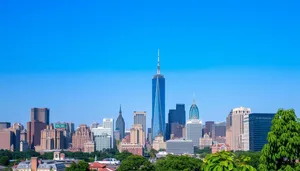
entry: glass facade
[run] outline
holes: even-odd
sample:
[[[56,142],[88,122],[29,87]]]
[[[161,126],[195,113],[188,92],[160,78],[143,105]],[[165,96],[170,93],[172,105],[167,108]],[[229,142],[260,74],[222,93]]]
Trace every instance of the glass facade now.
[[[118,130],[120,134],[120,139],[122,140],[125,136],[125,122],[122,116],[121,106],[120,108],[119,115],[116,121],[116,130]]]
[[[268,133],[270,130],[272,124],[272,120],[275,115],[275,113],[253,113],[249,114],[249,150],[252,151],[261,151],[264,145],[267,143],[267,139]]]
[[[199,112],[198,108],[196,104],[192,104],[192,106],[190,108],[189,115],[189,119],[199,119]]]
[[[152,80],[152,120],[151,124],[152,128],[152,140],[154,140],[157,135],[163,135],[165,138],[165,131],[166,127],[165,122],[165,79],[163,75],[159,74],[156,74]]]

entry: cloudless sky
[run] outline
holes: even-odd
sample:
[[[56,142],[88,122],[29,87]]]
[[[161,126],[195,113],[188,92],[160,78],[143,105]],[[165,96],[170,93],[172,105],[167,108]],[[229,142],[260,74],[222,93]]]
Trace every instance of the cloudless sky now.
[[[147,128],[151,125],[151,79],[156,72],[157,48],[161,50],[161,71],[166,77],[166,109],[175,108],[176,103],[185,103],[187,115],[195,92],[201,120],[224,121],[231,108],[243,106],[252,108],[252,112],[276,112],[278,108],[294,108],[299,116],[300,108],[300,1],[254,0],[237,0],[153,1],[58,1],[21,1],[1,0],[0,8],[0,121],[20,122],[24,124],[30,120],[30,107],[50,107],[50,122],[62,121],[72,121],[77,125],[81,123],[91,124],[95,122],[101,122],[104,117],[117,118],[120,103],[121,103],[127,129],[133,124],[133,111],[138,110],[147,111]]]

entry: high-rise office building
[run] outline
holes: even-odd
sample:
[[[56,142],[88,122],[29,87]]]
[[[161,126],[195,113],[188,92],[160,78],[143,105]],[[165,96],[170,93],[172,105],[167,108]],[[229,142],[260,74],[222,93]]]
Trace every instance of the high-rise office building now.
[[[0,122],[0,129],[10,128],[11,127],[11,123],[9,122]]]
[[[94,138],[95,143],[96,151],[100,151],[104,149],[109,149],[113,148],[112,139],[113,139],[111,129],[113,129],[109,127],[105,128],[103,126],[99,126],[101,127],[93,128],[92,131]]]
[[[231,148],[232,144],[232,109],[226,118],[226,144],[228,144]]]
[[[87,125],[83,124],[81,124],[76,130],[73,134],[72,139],[72,147],[74,151],[84,151],[84,143],[91,141],[92,141],[92,134],[90,129]]]
[[[147,140],[150,145],[152,143],[152,139],[151,130],[153,129],[149,128],[148,129],[147,136]]]
[[[122,113],[121,106],[120,104],[120,108],[118,117],[116,121],[116,130],[119,131],[119,136],[120,134],[119,139],[122,140],[125,136],[125,122],[123,116],[122,118]]]
[[[199,141],[201,137],[202,139],[202,130],[203,126],[202,125],[202,121],[199,119],[195,119],[198,118],[199,118],[199,111],[197,105],[196,106],[195,101],[194,99],[193,103],[190,108],[189,115],[191,119],[188,120],[186,126],[186,137],[188,140],[192,140],[194,146],[199,146]]]
[[[143,130],[145,134],[147,130],[146,129],[146,111],[134,111],[134,124],[138,124],[142,125],[142,128]]]
[[[248,115],[247,120],[245,117],[244,126],[244,138],[243,136],[244,150],[247,151],[247,150],[254,151],[261,151],[263,147],[267,142],[268,144],[267,140],[268,132],[269,132],[272,125],[272,121],[275,115],[275,113],[252,113]]]
[[[216,141],[216,138],[219,137],[225,137],[226,135],[226,122],[217,122],[213,124],[212,127],[212,137],[213,141]]]
[[[130,143],[133,144],[139,144],[144,146],[145,144],[145,134],[143,130],[143,128],[141,124],[134,124],[130,130]]]
[[[111,136],[111,144],[112,148],[113,148],[115,144],[113,143],[115,143],[114,138],[114,120],[111,118],[104,118],[103,121],[103,127],[106,128],[110,128],[111,131],[109,135]]]
[[[157,74],[153,77],[152,82],[152,119],[151,123],[152,133],[152,140],[154,140],[157,135],[163,135],[165,138],[165,127],[166,129],[165,122],[165,80],[164,76],[160,73],[160,60],[159,49],[158,51],[158,57],[157,70]]]
[[[31,111],[31,121],[37,121],[45,123],[48,125],[49,123],[49,116],[50,110],[47,108],[32,108]]]
[[[14,151],[14,147],[13,143],[14,145],[13,136],[13,132],[11,130],[3,128],[4,129],[0,129],[0,149]]]
[[[183,132],[182,132],[184,125],[185,127],[186,122],[186,118],[185,105],[183,104],[176,104],[176,109],[171,109],[169,110],[168,119],[168,132],[170,135],[166,135],[168,141],[171,134],[174,138],[182,138],[183,136]]]
[[[207,134],[211,137],[212,137],[212,130],[214,123],[214,121],[206,121],[205,124],[205,128],[207,128],[208,132]]]
[[[48,108],[32,108],[31,111],[31,121],[29,122],[27,122],[27,137],[29,148],[33,150],[34,146],[40,145],[41,135],[41,131],[46,128],[46,127],[49,123],[50,111]]]
[[[239,150],[243,150],[244,149],[243,144],[244,123],[244,118],[251,113],[251,109],[249,108],[242,107],[238,108],[232,109],[232,134],[231,139],[232,137],[232,142],[231,150],[235,151]]]

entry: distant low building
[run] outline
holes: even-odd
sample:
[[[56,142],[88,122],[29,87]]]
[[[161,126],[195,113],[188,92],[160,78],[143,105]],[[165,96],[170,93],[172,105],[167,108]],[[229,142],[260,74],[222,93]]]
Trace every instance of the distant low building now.
[[[152,144],[152,148],[156,150],[157,151],[159,151],[161,149],[165,150],[166,148],[166,142],[164,141],[164,137],[161,135],[159,135],[155,137],[155,139]]]
[[[17,171],[65,171],[65,165],[63,163],[59,163],[54,161],[46,161],[40,160],[39,162],[38,158],[34,157],[32,157],[30,161],[28,161],[20,162],[17,166],[17,167],[12,170]]]
[[[89,141],[85,143],[84,144],[84,148],[83,152],[90,153],[94,152],[95,150],[95,146],[94,142],[90,141]]]
[[[209,138],[211,137],[207,134],[205,134],[203,138],[200,138],[200,149],[204,149],[206,147],[211,147],[212,143],[212,138]]]
[[[120,152],[128,151],[129,152],[135,155],[138,155],[143,156],[143,145],[139,144],[125,143],[121,143],[120,146]]]
[[[94,163],[89,163],[89,169],[95,171],[114,171],[114,169],[108,167],[104,164],[101,164],[97,162],[92,162]]]
[[[23,152],[24,152],[28,151],[29,146],[27,141],[21,141],[20,144],[20,151]]]
[[[166,143],[166,152],[169,153],[176,155],[190,154],[194,154],[194,148],[193,141],[191,140],[180,139],[177,139],[173,140],[168,140]]]
[[[211,149],[212,149],[212,154],[222,151],[230,151],[231,150],[229,145],[227,144],[221,143],[217,143],[213,145]]]

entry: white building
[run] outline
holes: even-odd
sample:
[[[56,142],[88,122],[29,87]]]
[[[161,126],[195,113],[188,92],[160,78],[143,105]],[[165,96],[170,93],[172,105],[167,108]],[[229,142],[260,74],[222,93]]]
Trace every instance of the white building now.
[[[114,123],[113,119],[105,118],[103,120],[103,125],[96,128],[92,128],[92,131],[95,145],[96,149],[96,151],[100,151],[104,149],[113,148],[114,146]]]
[[[186,128],[186,137],[188,140],[192,140],[193,144],[193,145],[198,147],[200,142],[199,141],[202,136],[202,121],[198,119],[191,119],[187,121]]]
[[[211,137],[207,134],[206,134],[202,137],[204,138],[200,138],[200,142],[199,146],[200,144],[200,149],[204,149],[206,147],[211,147],[212,145],[212,138],[209,138]]]
[[[194,154],[194,146],[192,140],[179,139],[175,139],[173,140],[168,140],[166,143],[166,152],[172,154],[177,155],[190,154]]]
[[[249,108],[242,107],[238,108],[232,109],[232,131],[231,140],[232,138],[231,145],[231,150],[235,151],[244,149],[243,139],[244,127],[244,119],[251,113],[251,109]],[[248,138],[248,142],[249,144],[249,140]],[[245,141],[247,141],[246,138]],[[248,129],[247,127],[246,129]]]

